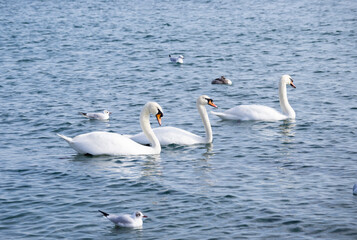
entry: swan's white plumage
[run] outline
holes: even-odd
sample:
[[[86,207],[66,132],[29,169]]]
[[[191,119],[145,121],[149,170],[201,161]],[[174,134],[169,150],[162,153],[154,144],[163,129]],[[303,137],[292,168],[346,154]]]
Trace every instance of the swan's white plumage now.
[[[181,129],[174,127],[168,126],[166,127],[154,128],[153,130],[159,141],[161,146],[173,144],[182,145],[190,145],[202,143],[206,143],[206,139],[202,137],[182,129]],[[141,144],[149,144],[148,140],[147,139],[143,133],[140,133],[130,137],[133,140]]]
[[[153,102],[148,102],[144,107],[141,113],[140,119],[140,123],[143,131],[150,140],[152,147],[144,146],[120,134],[108,132],[92,132],[84,134],[79,135],[73,138],[70,138],[63,135],[57,134],[61,137],[67,141],[70,146],[80,154],[103,155],[134,155],[159,154],[161,150],[160,144],[158,140],[155,136],[150,126],[149,117],[150,113],[155,115],[159,115],[157,120],[161,119],[162,113],[162,109],[158,104]]]
[[[205,95],[201,95],[197,100],[196,105],[199,112],[205,128],[206,132],[206,136],[202,137],[182,129],[174,127],[169,127],[171,126],[166,127],[154,128],[153,130],[161,145],[168,145],[173,144],[180,145],[184,145],[203,144],[212,142],[213,139],[211,126],[205,106],[206,105],[210,105],[216,107],[218,107],[212,103],[214,101]],[[133,140],[139,143],[144,144],[149,144],[148,140],[143,133],[140,133],[130,137]]]
[[[148,154],[156,154],[151,147],[150,149],[146,146],[141,145],[134,141],[120,134],[108,132],[100,132],[98,131],[79,135],[75,137],[69,141],[64,138],[74,150],[81,154],[102,155],[125,155]],[[119,147],[123,145],[125,147]],[[63,138],[63,134],[61,137]]]
[[[211,112],[214,114],[220,117],[225,120],[243,120],[241,121],[250,120],[259,120],[268,121],[283,120],[288,118],[284,115],[272,108],[266,106],[260,105],[239,105],[228,110],[223,113],[215,112]]]
[[[283,114],[272,108],[266,106],[260,105],[240,105],[227,110],[223,112],[210,112],[213,114],[225,120],[252,120],[271,121],[282,120],[290,118],[291,119],[295,119],[295,112],[288,102],[287,96],[286,85],[289,84],[295,88],[295,86],[290,76],[288,75],[283,75],[279,83],[279,96],[280,104]]]

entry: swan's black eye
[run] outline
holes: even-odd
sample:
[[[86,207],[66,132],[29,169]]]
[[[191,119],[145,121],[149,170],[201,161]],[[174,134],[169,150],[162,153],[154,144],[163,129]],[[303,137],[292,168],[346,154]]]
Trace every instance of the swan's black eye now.
[[[163,116],[163,114],[160,109],[158,109],[158,113],[157,114],[161,116],[162,118]]]
[[[290,82],[293,82],[293,79],[292,78],[288,78],[292,81]]]

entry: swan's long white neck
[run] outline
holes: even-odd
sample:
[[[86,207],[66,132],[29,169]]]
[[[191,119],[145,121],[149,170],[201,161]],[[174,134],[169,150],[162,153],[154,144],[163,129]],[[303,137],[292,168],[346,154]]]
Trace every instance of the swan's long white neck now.
[[[279,95],[280,105],[283,113],[289,117],[287,118],[295,119],[295,112],[293,109],[290,105],[288,101],[287,94],[287,90],[286,85],[284,81],[280,81],[279,86]]]
[[[140,120],[140,125],[145,135],[151,144],[152,145],[151,148],[153,148],[154,152],[159,153],[160,153],[161,149],[161,146],[151,127],[150,122],[150,113],[147,106],[141,111]]]
[[[198,100],[196,103],[196,106],[200,115],[201,118],[204,125],[205,130],[206,134],[206,138],[205,139],[206,143],[211,143],[213,139],[212,131],[211,126],[208,115],[206,110],[205,105],[200,104]]]

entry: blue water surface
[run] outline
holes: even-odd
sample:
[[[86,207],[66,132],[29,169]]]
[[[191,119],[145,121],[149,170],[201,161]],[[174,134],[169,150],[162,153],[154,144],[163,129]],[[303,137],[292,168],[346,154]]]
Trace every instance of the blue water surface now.
[[[68,1],[19,1],[0,1],[0,207],[0,239],[334,239],[357,239],[357,197],[352,194],[352,185],[357,182],[357,102],[357,1],[287,1],[277,0],[229,1],[209,0],[187,1],[98,1],[90,0]],[[223,121],[209,113],[214,136],[214,144],[189,146],[166,146],[158,156],[104,156],[94,157],[79,155],[55,134],[60,133],[71,137],[93,131],[108,131],[132,135],[140,131],[139,114],[146,101],[157,101],[164,109],[163,126],[175,126],[203,136],[204,129],[195,106],[196,98],[203,94],[210,96],[222,111],[240,104],[262,104],[279,110],[278,82],[282,74],[291,74],[297,89],[288,88],[288,98],[296,113],[296,120],[270,122],[252,121]],[[142,229],[124,229],[116,227],[98,213],[98,209],[111,213],[130,213],[138,209],[149,216]],[[101,111],[105,109],[112,111],[110,122],[90,121],[77,113]],[[210,81],[222,75],[232,80],[233,86],[212,85]],[[169,63],[168,54],[185,56],[183,65]],[[152,126],[158,126],[152,118]]]

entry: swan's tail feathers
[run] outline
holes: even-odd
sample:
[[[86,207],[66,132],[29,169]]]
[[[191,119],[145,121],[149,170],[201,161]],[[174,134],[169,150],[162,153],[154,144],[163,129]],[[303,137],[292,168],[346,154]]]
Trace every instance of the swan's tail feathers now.
[[[211,111],[211,113],[219,117],[223,120],[233,120],[237,119],[235,117],[231,115],[226,113],[218,112]]]
[[[80,112],[78,113],[84,116],[84,117],[88,117],[87,114],[87,113]]]
[[[123,136],[129,138],[131,138],[135,135],[123,134],[122,134]]]
[[[217,112],[211,111],[211,113],[221,118],[224,118],[224,114],[220,112]]]
[[[104,215],[106,218],[107,216],[108,218],[109,214],[100,210],[97,210]]]
[[[69,137],[59,134],[57,134],[57,135],[65,140],[69,143],[73,142],[73,139]]]

